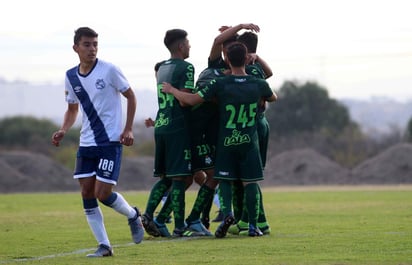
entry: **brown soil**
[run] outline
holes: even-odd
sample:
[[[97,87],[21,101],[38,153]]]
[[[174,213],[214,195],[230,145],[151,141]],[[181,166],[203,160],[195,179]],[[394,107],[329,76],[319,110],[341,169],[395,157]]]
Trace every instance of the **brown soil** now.
[[[286,151],[278,155],[273,157],[267,161],[267,166],[265,170],[265,184],[272,185],[313,185],[342,184],[347,183],[349,174],[348,170],[311,149],[295,149],[297,150]]]

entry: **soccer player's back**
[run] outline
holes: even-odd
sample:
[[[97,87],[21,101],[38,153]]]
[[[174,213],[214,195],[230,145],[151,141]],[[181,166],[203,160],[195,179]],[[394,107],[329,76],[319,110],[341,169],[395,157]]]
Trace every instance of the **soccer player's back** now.
[[[160,178],[158,182],[153,186],[143,218],[143,223],[148,233],[154,236],[171,236],[165,224],[173,210],[174,222],[175,228],[173,232],[173,236],[191,236],[193,233],[188,232],[184,221],[185,211],[185,191],[187,186],[191,184],[190,157],[190,148],[187,127],[187,119],[186,114],[190,109],[171,95],[164,93],[161,89],[163,82],[169,82],[178,88],[183,91],[190,91],[194,89],[194,65],[184,60],[189,57],[190,47],[186,31],[179,29],[173,29],[167,31],[163,42],[170,52],[170,59],[158,63],[155,68],[157,85],[158,105],[159,107],[155,123],[155,156],[154,175]],[[166,201],[156,219],[152,219],[154,211],[160,202],[163,196],[168,189],[173,196]]]

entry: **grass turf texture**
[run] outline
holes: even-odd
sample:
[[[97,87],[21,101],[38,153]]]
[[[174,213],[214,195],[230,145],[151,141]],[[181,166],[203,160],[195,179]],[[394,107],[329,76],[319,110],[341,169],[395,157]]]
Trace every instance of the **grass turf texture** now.
[[[81,205],[80,195],[76,193],[20,194],[0,195],[0,264],[172,264],[412,264],[412,186],[379,186],[375,187],[337,187],[263,189],[264,203],[267,217],[272,229],[271,235],[257,238],[244,237],[229,235],[221,240],[213,237],[192,239],[175,239],[155,238],[145,235],[145,240],[139,245],[132,244],[126,218],[103,206],[106,228],[114,248],[114,257],[93,259],[85,258],[86,254],[94,251],[97,245],[86,222]],[[122,192],[126,199],[143,210],[148,197],[148,192]],[[187,210],[191,207],[196,194],[194,191],[187,191]],[[218,224],[213,222],[210,230],[214,232]],[[214,218],[216,208],[212,208],[211,217]],[[170,232],[173,228],[173,223],[168,225]]]

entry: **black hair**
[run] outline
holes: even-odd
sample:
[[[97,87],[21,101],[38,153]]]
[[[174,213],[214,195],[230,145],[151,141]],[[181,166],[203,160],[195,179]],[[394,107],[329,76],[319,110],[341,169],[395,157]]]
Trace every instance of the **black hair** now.
[[[239,67],[245,65],[246,62],[247,48],[243,43],[239,42],[234,42],[227,47],[227,56],[229,61],[231,65],[235,67]]]
[[[231,44],[237,41],[237,39],[239,35],[237,34],[236,34],[232,36],[227,39],[222,43],[223,47],[226,47]]]
[[[258,41],[258,36],[254,32],[246,31],[237,38],[238,41],[246,45],[247,48],[249,53],[256,53]]]
[[[171,29],[166,32],[164,39],[164,43],[166,47],[170,50],[173,45],[174,44],[178,41],[184,40],[187,36],[188,35],[186,31],[182,29]]]
[[[80,40],[82,36],[88,37],[98,37],[98,34],[92,29],[88,27],[81,27],[76,30],[75,31],[74,40],[74,44],[78,45]]]

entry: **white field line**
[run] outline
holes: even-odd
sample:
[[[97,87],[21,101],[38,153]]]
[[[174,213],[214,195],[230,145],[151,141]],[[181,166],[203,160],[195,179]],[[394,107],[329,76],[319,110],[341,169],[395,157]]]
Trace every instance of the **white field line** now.
[[[44,256],[25,258],[20,258],[8,260],[0,260],[0,264],[4,264],[19,263],[31,261],[38,261],[48,259],[53,259],[53,258],[69,256],[86,253],[92,253],[97,249],[95,248],[90,248],[86,249],[81,249],[70,252],[52,254]],[[212,237],[208,237],[204,236],[205,237],[186,237],[172,238],[170,239],[168,238],[164,240],[146,240],[139,244],[156,243],[163,243],[165,242],[176,241],[193,240],[205,238],[210,238]],[[125,247],[137,245],[136,243],[130,242],[131,243],[112,245],[113,249],[115,249],[118,247]]]

